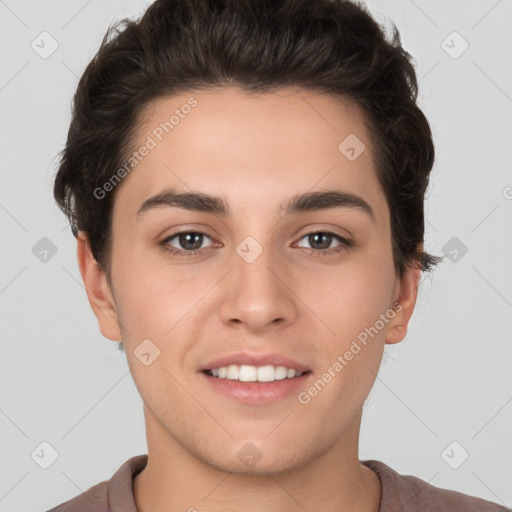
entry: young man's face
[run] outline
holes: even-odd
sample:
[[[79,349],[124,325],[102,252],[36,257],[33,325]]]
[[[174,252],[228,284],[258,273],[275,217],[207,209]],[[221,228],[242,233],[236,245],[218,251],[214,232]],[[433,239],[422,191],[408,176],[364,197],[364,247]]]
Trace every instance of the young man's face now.
[[[126,177],[116,193],[113,215],[113,237],[111,259],[113,297],[103,299],[99,290],[106,290],[104,276],[85,278],[102,331],[106,337],[123,341],[132,375],[144,402],[149,450],[175,452],[177,445],[218,469],[236,472],[264,472],[297,468],[327,453],[356,452],[362,406],[378,373],[385,342],[394,343],[404,338],[415,300],[419,271],[410,271],[401,283],[395,275],[391,247],[390,213],[373,164],[371,140],[356,109],[329,96],[290,90],[254,97],[235,89],[219,89],[214,92],[192,93],[159,100],[150,105],[133,151],[148,146],[148,153]],[[245,382],[206,375],[205,369],[243,363],[252,366],[281,366],[285,357],[284,367],[307,369],[302,376],[266,382]],[[198,193],[223,199],[225,214],[161,204],[138,211],[149,198],[172,190],[176,193]],[[369,205],[371,212],[353,205],[307,208],[286,212],[286,205],[297,195],[331,191],[351,193]],[[275,377],[272,367],[259,371],[261,379]],[[81,270],[94,263],[81,255]],[[161,127],[174,114],[172,129]],[[254,369],[245,368],[242,373],[253,379]],[[175,236],[179,231],[205,234]],[[353,243],[346,247],[337,236]],[[185,254],[197,248],[198,254]]]

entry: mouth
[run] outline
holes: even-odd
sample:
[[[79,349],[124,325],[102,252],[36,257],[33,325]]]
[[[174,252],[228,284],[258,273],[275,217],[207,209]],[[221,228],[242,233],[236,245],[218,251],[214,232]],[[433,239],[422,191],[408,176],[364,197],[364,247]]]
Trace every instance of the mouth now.
[[[204,370],[202,372],[212,377],[218,379],[224,379],[242,382],[258,382],[263,383],[279,381],[287,379],[296,379],[307,373],[311,373],[309,370],[301,371],[281,365],[266,365],[260,366],[231,364],[230,365]]]
[[[212,401],[219,397],[241,404],[250,405],[261,405],[281,403],[286,399],[293,399],[298,396],[300,391],[305,388],[313,373],[309,370],[300,371],[284,366],[275,366],[271,365],[257,366],[229,364],[231,365],[202,370],[199,374],[203,378],[209,392],[213,392]]]

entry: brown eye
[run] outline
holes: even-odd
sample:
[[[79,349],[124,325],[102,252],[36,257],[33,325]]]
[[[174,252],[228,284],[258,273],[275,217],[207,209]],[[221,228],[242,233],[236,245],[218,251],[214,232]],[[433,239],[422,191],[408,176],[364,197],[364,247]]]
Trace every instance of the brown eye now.
[[[179,253],[185,255],[193,255],[201,252],[205,236],[208,240],[210,237],[204,233],[193,231],[182,231],[169,236],[162,241],[161,244],[165,249],[172,253]],[[175,240],[174,244],[170,243]]]
[[[313,248],[320,249],[326,249],[330,248],[330,246],[333,240],[333,236],[331,234],[318,232],[314,233],[308,235],[308,242]]]
[[[178,242],[181,247],[186,250],[196,250],[200,248],[202,244],[203,240],[203,235],[199,233],[193,232],[188,233],[180,233],[177,237]]]
[[[311,247],[304,247],[312,253],[319,256],[327,254],[337,253],[353,246],[352,242],[337,234],[326,231],[317,231],[306,234],[301,240],[306,238]],[[331,245],[334,240],[340,242],[332,248]]]

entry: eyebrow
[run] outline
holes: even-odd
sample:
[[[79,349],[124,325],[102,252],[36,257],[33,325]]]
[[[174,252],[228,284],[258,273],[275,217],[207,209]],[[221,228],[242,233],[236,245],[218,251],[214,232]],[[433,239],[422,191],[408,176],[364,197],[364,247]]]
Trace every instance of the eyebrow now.
[[[281,210],[285,209],[285,214],[290,214],[339,208],[356,209],[366,214],[375,222],[375,214],[370,205],[362,198],[354,194],[341,190],[327,190],[325,191],[309,192],[294,196],[286,203],[281,205]],[[228,206],[222,198],[194,191],[188,192],[179,192],[171,187],[145,200],[136,213],[137,220],[146,212],[154,208],[165,207],[176,207],[194,211],[207,213],[225,217],[230,215]]]

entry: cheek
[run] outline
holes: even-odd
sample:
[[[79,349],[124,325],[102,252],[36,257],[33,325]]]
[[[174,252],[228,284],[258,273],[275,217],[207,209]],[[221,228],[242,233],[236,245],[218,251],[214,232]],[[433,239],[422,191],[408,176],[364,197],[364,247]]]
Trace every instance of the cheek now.
[[[165,307],[164,300],[170,301],[173,297],[165,287],[165,281],[145,259],[137,256],[137,251],[118,246],[112,257],[112,266],[115,270],[113,277],[116,294],[116,308],[123,332],[123,342],[133,344],[145,338],[160,336],[163,329],[162,311]]]
[[[314,305],[313,310],[318,311],[320,316],[331,330],[331,338],[335,339],[344,343],[349,342],[361,332],[372,327],[391,306],[391,299],[394,282],[392,267],[383,268],[370,258],[361,259],[354,263],[346,266],[340,266],[338,270],[319,280],[308,280],[309,291],[304,290],[304,295],[308,295]],[[385,331],[379,322],[378,329]]]
[[[325,333],[322,343],[322,367],[317,376],[313,389],[307,390],[305,400],[310,397],[312,402],[315,394],[323,396],[314,402],[322,409],[336,403],[339,409],[333,409],[333,421],[344,421],[358,410],[372,388],[382,360],[387,326],[394,313],[388,306],[389,289],[387,281],[378,279],[370,272],[340,278],[336,291],[323,296],[317,307],[324,313],[319,315],[330,330],[322,329]]]
[[[117,309],[124,333],[124,341],[133,344],[145,338],[154,339],[163,349],[169,339],[186,324],[189,318],[193,318],[202,308],[201,299],[214,284],[218,278],[210,272],[201,273],[196,270],[187,269],[185,265],[172,267],[163,260],[156,262],[132,253],[128,258],[117,258],[116,288]]]

